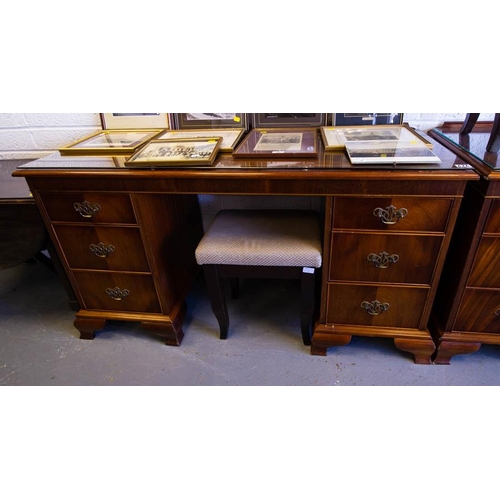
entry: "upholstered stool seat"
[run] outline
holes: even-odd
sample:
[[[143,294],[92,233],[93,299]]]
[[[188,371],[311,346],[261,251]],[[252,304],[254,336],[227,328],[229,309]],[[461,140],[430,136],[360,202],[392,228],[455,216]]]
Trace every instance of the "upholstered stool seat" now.
[[[221,340],[227,338],[229,322],[223,282],[224,278],[232,278],[233,297],[237,294],[234,278],[257,278],[261,277],[301,279],[301,327],[304,344],[310,345],[311,331],[315,300],[315,270],[321,267],[322,259],[321,231],[318,214],[313,211],[289,210],[223,210],[218,213],[197,247],[196,252],[197,263],[203,266],[211,303],[212,309],[219,323]]]

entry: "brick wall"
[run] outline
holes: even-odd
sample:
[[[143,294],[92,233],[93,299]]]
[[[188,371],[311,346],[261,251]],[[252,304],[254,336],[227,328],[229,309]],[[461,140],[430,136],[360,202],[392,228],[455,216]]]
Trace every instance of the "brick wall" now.
[[[100,119],[98,113],[0,113],[0,159],[14,159],[37,158],[53,153],[66,144],[73,142],[100,129]]]

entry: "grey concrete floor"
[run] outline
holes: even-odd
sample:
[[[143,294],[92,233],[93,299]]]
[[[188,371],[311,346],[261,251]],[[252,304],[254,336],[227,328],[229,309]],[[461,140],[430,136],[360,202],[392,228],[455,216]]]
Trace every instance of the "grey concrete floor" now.
[[[410,355],[395,348],[391,340],[354,337],[350,345],[329,349],[326,357],[313,356],[302,342],[298,318],[298,282],[276,280],[249,280],[242,283],[242,296],[236,301],[229,301],[230,326],[229,339],[219,340],[216,320],[212,314],[201,274],[187,300],[188,313],[184,326],[185,337],[180,347],[165,346],[160,339],[144,332],[137,323],[112,322],[91,341],[81,340],[73,325],[74,313],[69,308],[64,290],[55,274],[39,263],[27,263],[0,271],[0,385],[9,386],[477,386],[500,386],[500,346],[483,346],[477,353],[454,357],[450,366],[416,365]]]

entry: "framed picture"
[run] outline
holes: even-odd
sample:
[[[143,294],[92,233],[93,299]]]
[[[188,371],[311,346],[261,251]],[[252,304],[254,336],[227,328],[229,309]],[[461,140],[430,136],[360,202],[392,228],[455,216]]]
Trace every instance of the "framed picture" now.
[[[168,139],[154,140],[150,142],[126,161],[125,165],[129,167],[154,167],[191,166],[193,165],[202,166],[210,166],[215,159],[220,148],[222,141],[222,137],[207,137],[205,138],[190,138]]]
[[[316,127],[325,126],[326,124],[327,115],[323,113],[261,113],[252,115],[252,124],[254,128],[275,127]]]
[[[387,141],[398,142],[398,141],[418,143],[424,143],[428,148],[432,148],[432,143],[425,139],[407,125],[401,125],[356,126],[335,126],[321,127],[321,133],[325,148],[325,151],[338,150],[345,149],[346,142]]]
[[[246,130],[248,127],[247,115],[243,113],[181,113],[179,114],[175,114],[175,128],[180,129],[200,129],[225,128],[242,128]]]
[[[101,113],[100,115],[102,127],[104,130],[109,129],[146,129],[150,128],[169,129],[171,128],[171,119],[170,114],[166,113]]]
[[[403,113],[336,113],[332,114],[331,123],[333,126],[362,125],[378,125],[401,124],[403,123]]]
[[[150,129],[146,130],[105,130],[95,133],[69,145],[59,149],[60,155],[102,155],[125,154],[132,154],[139,148],[158,135],[163,129]]]
[[[222,141],[219,152],[224,152],[231,153],[238,143],[245,132],[243,128],[230,128],[228,129],[218,129],[215,131],[214,129],[180,130],[171,130],[159,135],[156,139],[195,138],[208,138],[216,136],[222,138]]]
[[[317,140],[317,132],[315,128],[307,129],[281,128],[283,129],[252,129],[233,153],[233,157],[238,158],[287,158],[318,157]]]

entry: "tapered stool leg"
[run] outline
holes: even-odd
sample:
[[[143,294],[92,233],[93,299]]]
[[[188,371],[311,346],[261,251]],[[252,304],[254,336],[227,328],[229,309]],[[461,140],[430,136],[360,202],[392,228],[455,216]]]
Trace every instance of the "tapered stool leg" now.
[[[302,271],[301,278],[301,331],[304,345],[308,346],[311,345],[311,335],[315,296],[315,268],[304,267]]]
[[[224,292],[222,279],[219,276],[216,265],[208,264],[202,266],[205,276],[212,310],[219,324],[220,332],[220,339],[227,339],[229,324],[229,319],[225,294]]]

